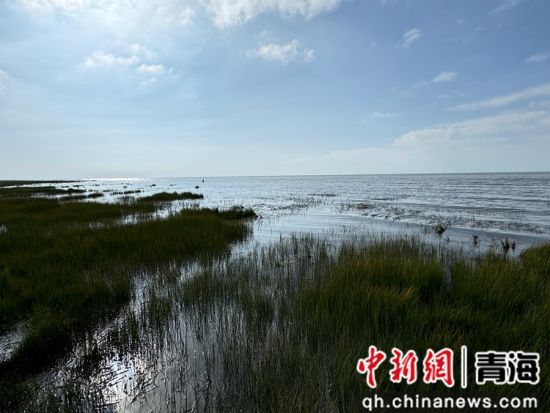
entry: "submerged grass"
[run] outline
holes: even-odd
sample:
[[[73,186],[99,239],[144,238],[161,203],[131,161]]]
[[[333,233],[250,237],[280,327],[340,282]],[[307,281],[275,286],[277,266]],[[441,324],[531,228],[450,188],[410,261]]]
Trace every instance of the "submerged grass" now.
[[[255,218],[258,216],[253,209],[235,206],[229,209],[220,211],[220,210],[216,208],[215,211],[219,213],[224,217],[228,219],[242,219]]]
[[[92,193],[73,195],[63,196],[58,198],[59,201],[77,201],[81,200],[94,199],[101,198],[105,196],[104,193],[98,192],[92,192]]]
[[[419,382],[413,385],[393,384],[389,381],[387,363],[377,371],[378,387],[376,394],[391,396],[405,393],[438,396],[538,397],[539,412],[550,409],[550,334],[547,318],[550,308],[550,245],[529,248],[517,261],[490,253],[474,261],[451,251],[447,253],[415,240],[350,241],[336,251],[324,243],[308,238],[294,238],[221,267],[208,270],[184,284],[182,297],[188,308],[195,308],[204,320],[210,319],[203,314],[226,314],[231,305],[240,309],[232,322],[218,323],[224,327],[217,331],[216,353],[208,356],[215,360],[211,374],[219,380],[204,392],[216,393],[216,401],[206,410],[219,411],[361,411],[361,398],[373,394],[365,384],[365,377],[355,372],[356,360],[366,356],[369,345],[373,344],[390,354],[393,347],[416,350],[419,355]],[[428,348],[439,349],[450,346],[458,355],[462,345],[468,345],[471,367],[475,351],[529,351],[541,353],[541,382],[537,385],[496,386],[491,384],[476,386],[471,368],[468,389],[462,390],[459,385],[449,390],[441,384],[429,385],[422,384],[422,360]],[[459,379],[457,361],[454,379]]]
[[[13,410],[25,396],[25,380],[50,365],[60,356],[66,353],[77,340],[94,326],[114,316],[131,299],[134,274],[146,271],[153,271],[191,259],[200,258],[206,259],[227,252],[230,242],[245,239],[250,229],[244,224],[232,221],[230,216],[211,210],[184,210],[161,220],[144,220],[132,225],[121,225],[122,218],[136,214],[150,214],[156,210],[152,202],[132,202],[115,204],[63,202],[53,199],[18,197],[0,198],[0,222],[6,229],[0,236],[0,334],[19,322],[28,321],[27,335],[11,358],[0,364],[0,411]]]

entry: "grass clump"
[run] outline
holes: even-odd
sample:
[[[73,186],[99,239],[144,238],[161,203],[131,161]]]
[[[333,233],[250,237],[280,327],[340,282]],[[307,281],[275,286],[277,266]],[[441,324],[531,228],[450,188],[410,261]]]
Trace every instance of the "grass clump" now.
[[[447,230],[447,226],[441,223],[438,223],[435,227],[435,229],[434,230],[437,235],[441,236]]]
[[[105,196],[103,193],[99,192],[91,192],[93,193],[85,194],[73,195],[63,196],[58,198],[59,201],[75,201],[93,199],[101,198]]]
[[[198,194],[190,192],[184,192],[180,193],[176,192],[171,193],[167,192],[161,192],[153,195],[140,198],[139,200],[143,202],[167,202],[177,200],[193,200],[202,199],[205,197],[201,194]]]
[[[241,206],[235,206],[227,210],[220,211],[217,209],[215,210],[227,219],[241,219],[254,218],[259,217],[254,210],[250,208],[245,208]]]
[[[244,239],[250,231],[246,225],[233,221],[214,210],[184,210],[161,220],[141,220],[132,225],[121,225],[121,219],[132,214],[155,212],[154,205],[145,203],[123,203],[115,204],[63,202],[53,199],[0,197],[0,223],[8,228],[0,237],[0,333],[6,331],[20,321],[28,321],[28,332],[22,343],[10,359],[0,364],[0,394],[52,364],[59,357],[66,353],[83,334],[98,324],[112,318],[132,297],[134,275],[197,258],[207,258],[227,252],[229,243]],[[15,399],[0,405],[0,411],[10,410],[18,403]]]
[[[111,193],[114,195],[128,195],[140,193],[143,191],[141,190],[128,190],[124,191],[115,191]]]
[[[296,238],[256,251],[248,257],[239,258],[227,265],[188,281],[184,288],[185,303],[203,315],[209,308],[212,315],[226,314],[231,305],[239,309],[231,323],[221,323],[214,358],[223,353],[219,380],[224,384],[204,390],[217,394],[212,411],[361,411],[361,399],[370,393],[364,379],[355,370],[358,358],[366,356],[369,345],[375,345],[391,356],[392,347],[416,350],[420,357],[418,382],[410,386],[389,382],[387,361],[377,372],[378,395],[413,394],[442,396],[538,397],[540,412],[549,409],[550,391],[550,332],[547,326],[547,315],[550,308],[550,245],[528,248],[517,261],[490,253],[475,261],[452,251],[448,253],[415,240],[349,241],[336,250],[322,242],[307,238]],[[428,348],[439,349],[450,346],[459,355],[462,344],[469,347],[469,365],[473,366],[475,351],[527,351],[541,353],[541,382],[536,386],[476,386],[473,367],[469,371],[469,387],[464,390],[458,385],[451,389],[422,383],[422,360]],[[262,306],[249,305],[244,297],[254,297]],[[455,362],[455,380],[459,381],[458,356]]]
[[[75,194],[81,194],[87,191],[83,189],[73,188],[64,189],[58,188],[54,186],[17,186],[13,187],[0,187],[0,198],[17,197],[40,196],[70,195]]]

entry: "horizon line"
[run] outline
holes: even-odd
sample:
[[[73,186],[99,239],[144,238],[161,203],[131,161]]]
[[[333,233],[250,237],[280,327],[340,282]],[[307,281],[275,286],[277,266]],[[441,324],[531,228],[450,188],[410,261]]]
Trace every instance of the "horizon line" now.
[[[191,179],[195,178],[199,179],[206,178],[274,178],[278,177],[282,178],[287,177],[326,177],[349,176],[400,176],[423,175],[485,175],[508,174],[541,174],[550,173],[550,170],[546,171],[503,171],[481,172],[417,172],[395,173],[353,173],[331,174],[291,174],[269,175],[204,175],[182,176],[160,176],[126,177],[108,177],[52,178],[1,178],[0,182],[11,181],[18,182],[45,182],[49,181],[68,182],[75,181],[124,180],[143,180],[166,179],[183,179],[187,178]]]

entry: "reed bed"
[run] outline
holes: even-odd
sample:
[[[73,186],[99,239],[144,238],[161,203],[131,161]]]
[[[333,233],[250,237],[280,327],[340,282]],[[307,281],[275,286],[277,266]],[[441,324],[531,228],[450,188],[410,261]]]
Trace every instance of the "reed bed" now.
[[[476,386],[472,368],[468,389],[462,390],[459,385],[449,390],[441,384],[394,384],[389,381],[387,365],[378,370],[378,395],[419,394],[437,396],[459,395],[505,397],[538,397],[540,411],[547,411],[550,399],[549,358],[550,332],[547,325],[547,315],[550,308],[550,246],[531,247],[517,261],[492,253],[473,259],[451,250],[445,250],[410,239],[352,240],[337,248],[314,238],[291,238],[220,267],[206,270],[183,285],[182,301],[207,325],[214,317],[218,326],[213,352],[209,354],[212,380],[209,403],[203,409],[211,411],[360,411],[362,398],[372,393],[355,369],[358,358],[366,356],[369,345],[373,344],[389,353],[392,347],[415,350],[423,357],[427,349],[451,348],[459,355],[461,345],[468,345],[471,367],[474,352],[492,350],[507,351],[518,350],[539,352],[541,357],[541,381],[539,385],[493,386]]]
[[[412,386],[389,383],[387,363],[377,371],[378,395],[391,396],[417,393],[424,396],[538,397],[540,411],[547,411],[550,392],[548,356],[550,338],[546,320],[550,304],[550,245],[528,248],[517,260],[493,252],[473,257],[444,245],[425,244],[416,238],[350,238],[339,246],[311,236],[294,236],[267,246],[257,246],[243,255],[198,262],[187,272],[178,267],[157,268],[155,277],[149,275],[138,305],[126,309],[115,325],[104,329],[104,338],[88,343],[79,357],[78,371],[60,390],[43,394],[36,405],[27,407],[26,411],[38,411],[46,405],[55,411],[69,408],[73,411],[101,410],[114,401],[95,379],[108,371],[112,354],[132,354],[145,369],[124,386],[130,395],[122,408],[134,408],[144,402],[150,409],[213,411],[328,411],[362,411],[361,398],[373,394],[355,368],[358,358],[366,355],[369,345],[373,344],[389,353],[392,347],[416,350],[420,356],[429,348],[451,347],[457,353],[462,345],[468,345],[471,367],[475,351],[499,350],[504,351],[519,350],[539,352],[541,356],[541,381],[539,385],[477,386],[470,369],[469,387],[448,389],[441,384],[429,385],[418,382]]]
[[[180,193],[176,192],[171,193],[167,192],[160,192],[149,196],[143,197],[138,200],[145,202],[165,202],[179,200],[195,200],[202,199],[205,197],[201,194],[198,194],[190,192],[184,192]]]
[[[96,326],[113,318],[132,298],[136,274],[158,271],[162,268],[172,268],[188,260],[207,259],[228,253],[230,243],[245,239],[251,230],[245,223],[235,221],[232,216],[208,209],[186,209],[160,220],[142,219],[131,225],[123,225],[124,218],[135,215],[147,216],[157,210],[153,202],[94,203],[70,202],[24,196],[13,197],[0,197],[0,223],[5,229],[0,236],[0,335],[22,321],[26,323],[26,335],[12,357],[0,364],[0,411],[15,409],[27,396],[29,379],[50,366],[60,357],[68,353],[74,345]]]

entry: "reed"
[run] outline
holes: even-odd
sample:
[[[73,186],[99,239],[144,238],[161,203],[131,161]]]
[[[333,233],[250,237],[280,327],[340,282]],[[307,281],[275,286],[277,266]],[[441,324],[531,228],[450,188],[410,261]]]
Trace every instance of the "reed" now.
[[[550,399],[549,354],[550,333],[547,327],[547,316],[550,304],[550,245],[529,248],[516,261],[491,252],[474,261],[458,252],[442,250],[413,239],[383,239],[376,241],[349,241],[337,250],[321,241],[310,238],[295,238],[255,252],[247,257],[234,260],[228,265],[206,271],[185,283],[183,296],[186,306],[197,311],[205,321],[220,318],[216,344],[216,355],[210,354],[213,360],[223,355],[210,373],[220,380],[206,391],[216,395],[212,411],[361,411],[361,399],[370,393],[362,377],[354,371],[357,359],[366,355],[369,344],[373,344],[389,353],[392,347],[416,350],[422,358],[428,348],[450,347],[458,354],[461,345],[468,345],[472,367],[474,351],[500,350],[504,351],[519,350],[539,352],[541,356],[541,383],[537,386],[493,386],[446,389],[442,386],[419,383],[409,386],[389,383],[387,366],[378,370],[379,395],[404,394],[510,397],[538,396],[540,411],[546,411]],[[220,314],[227,314],[233,306],[238,310],[232,321],[223,323]]]
[[[202,199],[205,197],[201,194],[198,194],[190,192],[185,192],[179,193],[175,192],[171,193],[165,192],[161,192],[150,196],[143,197],[139,199],[142,202],[166,202],[178,200],[193,200]]]
[[[0,236],[0,332],[4,332],[20,321],[28,322],[27,335],[12,357],[0,365],[0,411],[9,410],[18,403],[17,398],[5,396],[32,376],[49,366],[68,351],[86,332],[117,314],[133,295],[133,281],[136,274],[176,266],[190,259],[205,259],[227,253],[230,244],[245,238],[249,232],[248,225],[232,220],[231,216],[212,210],[184,210],[160,220],[142,219],[131,225],[123,225],[125,217],[141,214],[147,216],[156,210],[154,202],[100,203],[63,202],[53,199],[21,197],[0,198],[0,222],[6,229]]]

